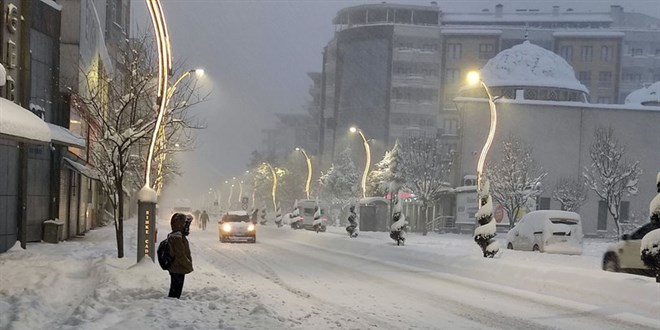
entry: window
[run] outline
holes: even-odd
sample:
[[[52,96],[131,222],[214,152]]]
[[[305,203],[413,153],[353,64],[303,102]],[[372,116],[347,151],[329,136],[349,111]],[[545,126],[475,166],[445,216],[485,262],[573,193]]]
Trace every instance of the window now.
[[[581,49],[581,60],[584,62],[591,62],[592,60],[593,51],[593,47],[591,46],[582,46]]]
[[[494,44],[480,44],[479,47],[479,59],[488,59],[492,58],[495,54],[494,48]]]
[[[580,71],[578,74],[578,79],[582,84],[586,85],[590,85],[591,83],[591,72],[589,71]]]
[[[629,210],[630,202],[628,201],[622,201],[620,207],[619,212],[619,216],[620,222],[624,222],[624,223],[629,221]]]
[[[609,46],[602,46],[601,49],[600,60],[604,62],[610,62],[612,61],[613,53],[613,47]]]
[[[450,84],[455,84],[459,82],[460,82],[460,70],[454,69],[446,69],[446,82]]]
[[[608,230],[607,229],[607,215],[608,213],[607,206],[606,202],[602,200],[598,202],[598,207],[597,230],[602,231]]]
[[[448,51],[447,55],[449,59],[460,59],[462,56],[462,44],[456,43],[449,43],[448,46]]]
[[[597,99],[596,103],[601,104],[611,104],[611,97],[607,96],[599,96]]]
[[[570,63],[572,61],[573,51],[573,47],[571,46],[561,46],[560,51],[560,56]]]
[[[660,57],[660,49],[656,49],[655,51],[655,55],[656,57]]]
[[[550,205],[551,199],[548,197],[540,197],[539,200],[539,210],[550,210]]]
[[[634,56],[642,56],[643,54],[643,49],[641,48],[632,48],[631,51],[631,55]]]
[[[445,135],[455,135],[457,134],[458,120],[456,119],[445,119],[443,124],[444,132]]]
[[[598,87],[610,87],[612,82],[612,72],[610,71],[601,71],[600,73],[599,71],[599,76]]]

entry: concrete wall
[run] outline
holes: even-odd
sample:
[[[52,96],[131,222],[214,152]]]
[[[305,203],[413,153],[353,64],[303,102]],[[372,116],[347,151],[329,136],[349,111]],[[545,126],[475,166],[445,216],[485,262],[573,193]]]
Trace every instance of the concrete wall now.
[[[627,109],[623,106],[574,105],[569,107],[566,102],[555,105],[549,102],[498,102],[498,125],[494,142],[486,161],[490,163],[499,159],[501,141],[507,137],[509,133],[513,133],[533,148],[533,156],[548,173],[543,182],[543,193],[540,197],[551,197],[555,184],[560,177],[581,175],[585,166],[590,166],[589,148],[593,140],[593,133],[597,126],[612,126],[620,143],[627,147],[625,157],[631,161],[639,161],[643,172],[639,181],[639,193],[635,196],[627,197],[622,200],[630,201],[630,211],[647,209],[649,203],[655,192],[655,177],[660,168],[660,152],[658,148],[660,141],[660,109],[650,107],[646,110]],[[462,139],[457,167],[460,175],[474,174],[478,157],[488,132],[489,116],[487,102],[479,100],[457,99],[461,119]],[[587,203],[579,211],[583,220],[583,227],[585,234],[599,234],[597,230],[598,198],[593,192],[589,192]],[[559,202],[552,200],[550,209],[560,209]],[[608,217],[608,230],[613,227],[612,217]]]

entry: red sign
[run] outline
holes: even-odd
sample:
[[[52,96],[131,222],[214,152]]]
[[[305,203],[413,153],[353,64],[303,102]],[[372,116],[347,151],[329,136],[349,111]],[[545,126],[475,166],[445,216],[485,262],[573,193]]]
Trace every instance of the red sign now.
[[[498,204],[495,209],[494,215],[496,222],[497,223],[501,223],[502,220],[504,215],[504,210],[502,206]]]

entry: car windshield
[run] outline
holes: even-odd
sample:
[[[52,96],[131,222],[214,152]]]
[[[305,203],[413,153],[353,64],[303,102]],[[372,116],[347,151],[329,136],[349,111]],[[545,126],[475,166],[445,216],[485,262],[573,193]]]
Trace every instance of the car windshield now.
[[[647,224],[643,226],[637,230],[631,235],[630,234],[630,239],[636,240],[641,239],[648,233],[653,230],[659,228],[653,223],[647,223]]]
[[[551,218],[550,221],[554,224],[559,224],[574,225],[578,224],[578,221],[574,219],[555,218]]]
[[[247,215],[225,215],[225,217],[223,217],[223,222],[248,222],[249,220],[249,216]]]

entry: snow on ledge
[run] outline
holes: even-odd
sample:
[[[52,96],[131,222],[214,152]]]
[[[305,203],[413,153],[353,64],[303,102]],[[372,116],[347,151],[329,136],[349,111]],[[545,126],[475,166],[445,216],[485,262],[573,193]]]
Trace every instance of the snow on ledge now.
[[[6,71],[1,62],[0,64],[0,87],[4,86],[6,83]]]
[[[622,38],[626,35],[623,32],[605,31],[561,31],[559,32],[554,32],[552,37],[578,37],[599,38]]]
[[[138,201],[145,202],[157,203],[157,194],[155,190],[145,185],[138,193],[137,196]]]
[[[54,142],[59,142],[67,146],[82,148],[86,147],[86,142],[83,137],[75,134],[66,128],[61,126],[50,123],[47,124],[51,132],[51,140]]]
[[[7,135],[42,142],[51,142],[51,134],[48,125],[41,119],[28,110],[4,98],[0,98],[0,135]]]

